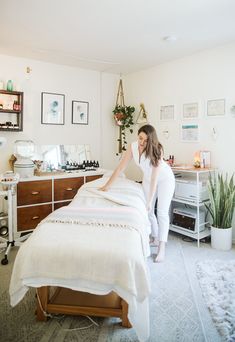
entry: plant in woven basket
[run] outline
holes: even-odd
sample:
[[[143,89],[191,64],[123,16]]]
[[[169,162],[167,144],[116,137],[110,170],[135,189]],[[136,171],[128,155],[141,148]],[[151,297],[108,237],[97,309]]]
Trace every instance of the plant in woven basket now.
[[[233,174],[229,180],[227,174],[225,177],[221,174],[216,175],[214,174],[213,176],[210,174],[208,185],[208,194],[209,192],[210,205],[206,205],[212,218],[212,226],[215,228],[230,228],[232,225],[233,214],[235,209],[235,186],[233,178]]]
[[[132,106],[122,106],[117,104],[114,109],[113,111],[114,117],[116,123],[119,127],[119,137],[117,140],[119,143],[119,153],[126,150],[127,141],[126,138],[126,130],[129,129],[130,133],[133,133],[133,129],[131,127],[134,123],[133,119],[133,115],[136,109]]]

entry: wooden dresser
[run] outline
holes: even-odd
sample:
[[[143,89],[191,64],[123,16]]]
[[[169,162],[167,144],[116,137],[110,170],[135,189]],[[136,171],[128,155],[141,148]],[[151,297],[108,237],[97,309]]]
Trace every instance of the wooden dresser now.
[[[16,218],[15,222],[16,228],[15,230],[19,233],[29,231],[35,228],[41,220],[48,216],[53,211],[63,206],[68,205],[76,194],[78,189],[85,183],[100,178],[104,174],[104,170],[99,171],[68,174],[38,177],[34,177],[29,179],[21,179],[17,186],[16,211]]]

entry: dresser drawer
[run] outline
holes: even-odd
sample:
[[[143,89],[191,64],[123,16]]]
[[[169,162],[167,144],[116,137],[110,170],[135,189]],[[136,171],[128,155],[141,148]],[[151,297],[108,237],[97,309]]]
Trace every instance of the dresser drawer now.
[[[55,179],[54,182],[54,200],[57,201],[71,199],[76,195],[77,191],[84,183],[84,178],[82,177],[79,177],[75,178],[71,178]]]
[[[61,208],[61,207],[69,205],[71,202],[72,201],[67,201],[65,202],[55,202],[54,205],[54,210]]]
[[[102,177],[104,175],[95,175],[93,176],[86,176],[86,182],[88,182],[93,181]]]
[[[40,221],[49,215],[52,211],[52,206],[53,205],[50,204],[46,205],[41,205],[28,207],[20,208],[17,209],[17,231],[21,231],[33,229],[37,226]]]
[[[51,202],[52,200],[52,184],[51,180],[44,180],[42,181],[41,181],[19,182],[17,186],[17,204],[18,206],[34,204],[41,203]]]

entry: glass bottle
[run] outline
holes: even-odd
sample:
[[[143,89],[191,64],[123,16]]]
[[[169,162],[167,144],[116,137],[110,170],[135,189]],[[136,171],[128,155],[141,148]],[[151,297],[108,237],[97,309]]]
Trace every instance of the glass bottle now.
[[[8,80],[7,85],[7,91],[13,91],[13,84],[12,80]]]

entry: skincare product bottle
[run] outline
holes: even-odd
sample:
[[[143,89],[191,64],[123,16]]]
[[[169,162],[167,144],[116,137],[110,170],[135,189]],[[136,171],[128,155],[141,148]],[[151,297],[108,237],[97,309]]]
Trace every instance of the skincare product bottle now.
[[[7,85],[7,91],[13,91],[13,84],[12,80],[8,80]]]

